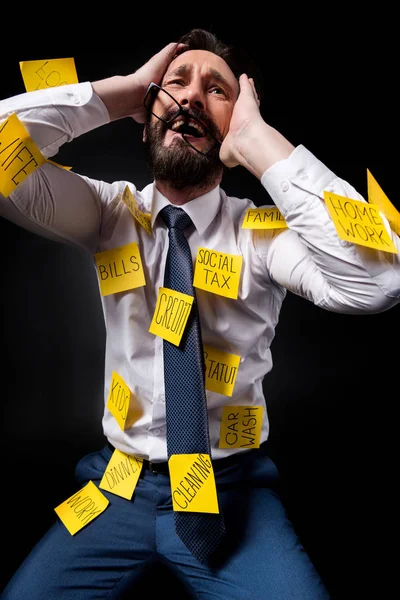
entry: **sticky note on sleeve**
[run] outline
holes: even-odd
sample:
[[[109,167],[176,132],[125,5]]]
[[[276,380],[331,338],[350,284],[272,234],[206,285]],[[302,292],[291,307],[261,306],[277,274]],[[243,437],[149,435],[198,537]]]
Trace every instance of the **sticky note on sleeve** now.
[[[60,59],[38,60],[24,61],[19,63],[22,76],[25,86],[27,92],[70,84],[78,83],[78,78],[76,70],[74,58],[64,58]]]

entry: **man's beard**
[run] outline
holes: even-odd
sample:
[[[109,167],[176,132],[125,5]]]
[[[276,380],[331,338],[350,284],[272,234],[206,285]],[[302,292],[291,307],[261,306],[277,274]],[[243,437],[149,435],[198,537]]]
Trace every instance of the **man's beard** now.
[[[216,142],[210,151],[205,155],[199,153],[182,138],[177,136],[168,147],[164,147],[164,137],[167,127],[162,121],[158,120],[152,123],[146,122],[146,143],[148,155],[148,162],[155,180],[166,183],[178,191],[188,188],[196,188],[200,191],[218,183],[222,175],[224,166],[219,157],[220,144]]]

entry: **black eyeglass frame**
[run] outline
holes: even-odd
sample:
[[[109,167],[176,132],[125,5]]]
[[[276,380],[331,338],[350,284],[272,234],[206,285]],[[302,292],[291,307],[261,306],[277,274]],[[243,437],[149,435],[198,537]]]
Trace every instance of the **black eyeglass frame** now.
[[[171,94],[162,87],[152,81],[148,86],[143,103],[148,113],[151,114],[164,123],[168,125],[179,116],[182,115],[194,120],[198,122],[202,128],[206,131],[207,136],[213,138],[215,142],[206,152],[199,150],[186,139],[186,134],[181,134],[186,143],[196,150],[196,151],[204,156],[207,156],[209,152],[215,148],[216,144],[222,144],[222,143],[200,120],[193,116],[183,107],[179,103]],[[160,90],[169,96],[177,105],[177,113],[173,115],[170,119],[165,119],[154,113],[151,109],[151,107],[154,102],[156,96]],[[148,98],[152,96],[150,104],[148,102]]]

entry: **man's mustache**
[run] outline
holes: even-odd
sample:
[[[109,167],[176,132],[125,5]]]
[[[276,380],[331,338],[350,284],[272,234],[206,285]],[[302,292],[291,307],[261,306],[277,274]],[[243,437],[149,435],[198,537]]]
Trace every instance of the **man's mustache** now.
[[[186,119],[193,118],[198,121],[207,128],[207,133],[209,133],[215,138],[219,141],[221,138],[219,129],[216,125],[203,111],[193,108],[183,108],[180,116],[184,116]],[[172,118],[177,111],[174,109],[168,109],[161,117],[166,121]],[[167,125],[168,124],[162,122],[163,126],[163,132],[170,128],[171,124]]]

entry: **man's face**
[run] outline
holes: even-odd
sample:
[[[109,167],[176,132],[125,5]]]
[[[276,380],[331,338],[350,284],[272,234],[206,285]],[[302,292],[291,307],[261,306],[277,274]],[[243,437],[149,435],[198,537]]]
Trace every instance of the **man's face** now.
[[[185,110],[188,117],[179,116],[167,125],[152,115],[146,127],[147,141],[151,164],[155,179],[166,181],[178,189],[193,186],[206,187],[214,181],[217,176],[222,176],[223,166],[219,158],[220,145],[215,138],[221,142],[228,132],[230,120],[239,91],[239,85],[233,73],[224,60],[211,52],[200,50],[192,50],[183,53],[171,62],[161,84]],[[177,104],[165,94],[159,93],[154,101],[152,111],[167,120],[176,112]],[[202,125],[206,126],[213,135],[208,135]],[[189,145],[182,136],[182,132],[193,147]],[[190,116],[194,116],[197,120],[191,120]]]

